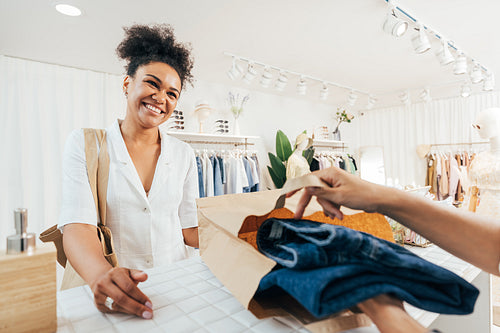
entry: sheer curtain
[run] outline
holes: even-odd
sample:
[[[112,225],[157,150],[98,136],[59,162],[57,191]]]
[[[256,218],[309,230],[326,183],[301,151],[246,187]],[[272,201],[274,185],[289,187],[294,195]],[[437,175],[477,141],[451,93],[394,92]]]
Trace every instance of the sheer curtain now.
[[[416,147],[420,144],[478,142],[482,141],[471,126],[478,112],[489,107],[500,107],[500,93],[496,92],[473,95],[468,98],[455,98],[438,100],[427,103],[420,103],[409,106],[396,107],[366,111],[363,116],[358,117],[356,147],[378,145],[384,147],[384,159],[388,184],[396,184],[405,185],[409,184],[424,185],[426,165],[424,160],[419,158],[416,153]]]
[[[47,64],[14,58],[0,55],[0,154],[2,162],[0,164],[0,185],[2,190],[0,200],[0,249],[4,249],[7,236],[15,233],[13,218],[13,209],[22,207],[28,209],[28,230],[38,234],[47,227],[57,223],[61,196],[61,165],[63,148],[67,135],[75,128],[90,127],[103,128],[108,126],[115,118],[124,116],[125,103],[121,87],[122,77],[114,75]]]

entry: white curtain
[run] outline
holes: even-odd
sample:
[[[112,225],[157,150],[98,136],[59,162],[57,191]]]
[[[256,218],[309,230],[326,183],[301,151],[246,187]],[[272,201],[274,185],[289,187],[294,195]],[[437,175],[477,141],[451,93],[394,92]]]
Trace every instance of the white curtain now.
[[[471,126],[478,112],[489,107],[500,107],[500,93],[496,92],[473,95],[468,98],[455,98],[438,100],[427,103],[421,103],[405,106],[365,111],[363,116],[358,117],[356,146],[382,146],[384,150],[384,157],[387,181],[389,185],[425,185],[425,160],[419,158],[416,153],[416,145],[423,144],[483,142]]]
[[[0,249],[5,249],[7,236],[15,233],[13,218],[13,209],[22,207],[28,209],[28,230],[38,234],[47,227],[57,223],[61,196],[61,165],[63,148],[67,135],[75,128],[89,127],[102,128],[107,127],[115,118],[124,116],[125,104],[121,86],[122,80],[120,76],[29,61],[0,55],[0,157],[0,184],[2,191],[0,197]]]

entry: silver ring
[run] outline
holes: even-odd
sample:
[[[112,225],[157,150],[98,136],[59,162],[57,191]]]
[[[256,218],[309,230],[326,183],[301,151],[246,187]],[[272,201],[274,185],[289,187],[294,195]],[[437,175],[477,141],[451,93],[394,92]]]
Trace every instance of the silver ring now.
[[[104,304],[108,309],[113,310],[112,305],[113,307],[114,300],[109,297],[106,297],[106,299],[104,303]]]

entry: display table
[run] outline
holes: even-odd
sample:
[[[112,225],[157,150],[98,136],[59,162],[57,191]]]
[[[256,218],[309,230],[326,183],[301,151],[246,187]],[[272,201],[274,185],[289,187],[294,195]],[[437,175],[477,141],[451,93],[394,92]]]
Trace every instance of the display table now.
[[[217,333],[230,332],[308,332],[294,317],[278,317],[259,320],[243,307],[215,277],[198,256],[180,262],[147,270],[149,277],[147,281],[140,284],[141,290],[151,298],[155,317],[150,321],[130,315],[120,314],[103,314],[95,308],[91,291],[87,286],[57,292],[58,332],[213,332]],[[447,320],[460,328],[464,328],[463,332],[490,332],[482,329],[482,325],[489,328],[489,312],[482,311],[485,295],[489,310],[489,291],[477,286],[482,290],[474,314],[470,316],[445,316],[425,311],[406,305],[408,312],[426,327],[435,327],[435,322],[444,331],[462,332],[456,329],[449,330]],[[479,269],[447,253],[436,246],[425,248],[409,248],[414,252],[430,261],[446,268],[465,278],[469,282],[477,280],[482,274]],[[353,330],[348,332],[379,332],[373,327]],[[473,326],[474,330],[466,329]],[[483,324],[484,318],[488,318]]]

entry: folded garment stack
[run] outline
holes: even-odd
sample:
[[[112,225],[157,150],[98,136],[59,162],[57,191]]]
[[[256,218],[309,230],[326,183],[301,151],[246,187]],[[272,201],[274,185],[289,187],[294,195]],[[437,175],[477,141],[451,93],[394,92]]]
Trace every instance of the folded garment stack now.
[[[281,219],[272,218],[265,221],[261,226],[257,234],[257,246],[263,254],[277,262],[280,265],[261,280],[257,295],[264,296],[268,293],[275,292],[278,287],[293,297],[312,314],[316,317],[321,318],[351,307],[363,301],[381,294],[388,293],[417,307],[428,311],[446,314],[472,314],[479,293],[478,289],[452,272],[429,262],[407,250],[403,247],[368,234],[344,227],[305,220]]]

